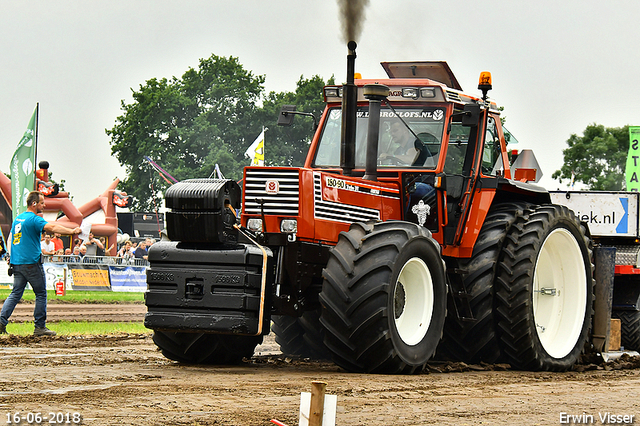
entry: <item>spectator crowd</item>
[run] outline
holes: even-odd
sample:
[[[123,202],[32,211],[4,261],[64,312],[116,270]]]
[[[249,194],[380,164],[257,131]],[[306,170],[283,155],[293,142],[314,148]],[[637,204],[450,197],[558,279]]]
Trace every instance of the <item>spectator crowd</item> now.
[[[96,239],[92,232],[86,241],[79,239],[73,239],[73,246],[65,249],[59,234],[52,235],[48,233],[44,233],[41,242],[41,251],[44,256],[51,256],[51,260],[55,262],[76,263],[74,262],[89,263],[112,263],[116,259],[115,263],[133,263],[137,259],[136,264],[148,258],[148,249],[155,243],[155,239],[151,238],[147,238],[139,242],[126,241],[121,244],[119,249],[113,257],[110,254],[115,244],[112,244],[106,249],[106,239],[102,236]]]
[[[65,247],[60,233],[44,232],[41,237],[40,248],[45,260],[63,263],[89,263],[146,264],[149,248],[157,241],[153,238],[147,238],[138,242],[127,240],[118,245],[118,249],[115,256],[110,255],[115,243],[106,248],[106,238],[102,236],[97,238],[91,233],[86,241],[76,238],[72,242],[71,247]],[[0,240],[0,259],[5,258],[9,264],[9,254],[5,252],[4,241]]]

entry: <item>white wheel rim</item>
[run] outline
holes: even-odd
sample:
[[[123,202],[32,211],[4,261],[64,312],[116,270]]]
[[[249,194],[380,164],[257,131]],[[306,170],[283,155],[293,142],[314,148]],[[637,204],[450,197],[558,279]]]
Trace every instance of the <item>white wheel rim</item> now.
[[[393,316],[398,334],[404,343],[410,346],[420,343],[428,331],[433,312],[434,299],[432,278],[428,267],[422,259],[415,257],[405,263],[398,277],[394,292],[393,303]]]
[[[565,357],[573,350],[581,334],[585,320],[587,293],[587,279],[581,250],[574,236],[567,229],[559,228],[551,232],[544,242],[537,259],[534,273],[533,286],[533,308],[534,318],[537,334],[544,349],[552,357],[558,359]]]

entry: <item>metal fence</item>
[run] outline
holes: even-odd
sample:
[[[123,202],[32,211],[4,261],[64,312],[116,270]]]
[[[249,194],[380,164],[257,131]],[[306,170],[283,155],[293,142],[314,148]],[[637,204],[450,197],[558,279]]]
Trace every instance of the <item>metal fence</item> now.
[[[141,266],[145,267],[149,266],[149,262],[145,259],[133,258],[135,257],[128,258],[105,256],[91,256],[61,255],[47,255],[42,257],[45,263],[68,264],[76,263],[95,264],[130,266]]]

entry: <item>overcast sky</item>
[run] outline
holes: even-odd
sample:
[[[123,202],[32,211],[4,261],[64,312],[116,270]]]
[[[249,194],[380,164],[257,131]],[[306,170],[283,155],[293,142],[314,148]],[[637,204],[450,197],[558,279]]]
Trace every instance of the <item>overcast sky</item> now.
[[[122,100],[131,103],[131,91],[150,78],[179,76],[209,55],[236,56],[247,70],[266,77],[266,91],[293,91],[300,76],[336,77],[337,83],[345,80],[346,49],[335,0],[248,0],[124,1],[0,0],[0,170],[7,173],[13,153],[38,102],[40,106],[38,160],[49,160],[55,181],[63,179],[77,206],[101,194],[116,177],[125,179],[125,171],[111,155],[105,128],[113,128]],[[509,0],[370,0],[358,44],[356,70],[366,78],[385,77],[380,61],[446,60],[465,91],[475,94],[480,70],[493,72],[492,99],[505,109],[506,125],[524,148],[533,148],[545,175],[541,183],[551,190],[561,186],[549,176],[562,165],[562,152],[571,133],[580,134],[590,122],[612,127],[640,124],[640,39],[640,1],[540,0],[532,3]]]

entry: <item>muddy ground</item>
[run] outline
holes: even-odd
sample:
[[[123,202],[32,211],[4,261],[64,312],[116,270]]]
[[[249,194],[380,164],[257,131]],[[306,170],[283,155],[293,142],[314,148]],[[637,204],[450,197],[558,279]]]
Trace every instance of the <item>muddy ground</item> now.
[[[624,421],[623,415],[633,416],[633,424],[640,424],[640,370],[637,362],[627,361],[610,364],[586,364],[578,371],[563,373],[534,373],[505,370],[505,366],[470,366],[432,363],[428,373],[411,376],[349,374],[331,363],[289,359],[280,354],[272,336],[268,336],[264,344],[258,347],[254,357],[237,366],[202,366],[182,365],[166,359],[157,351],[150,334],[109,336],[36,338],[32,337],[0,336],[0,424],[10,424],[8,414],[19,412],[23,416],[44,413],[40,424],[57,424],[68,412],[73,425],[73,413],[79,413],[84,425],[270,425],[270,419],[275,418],[291,426],[298,425],[300,392],[310,392],[312,380],[327,382],[327,393],[338,395],[337,425],[544,425],[575,424],[569,416],[577,416],[591,424],[623,424],[603,421],[600,417],[608,413],[618,416],[609,419]],[[50,413],[62,413],[51,422]]]

